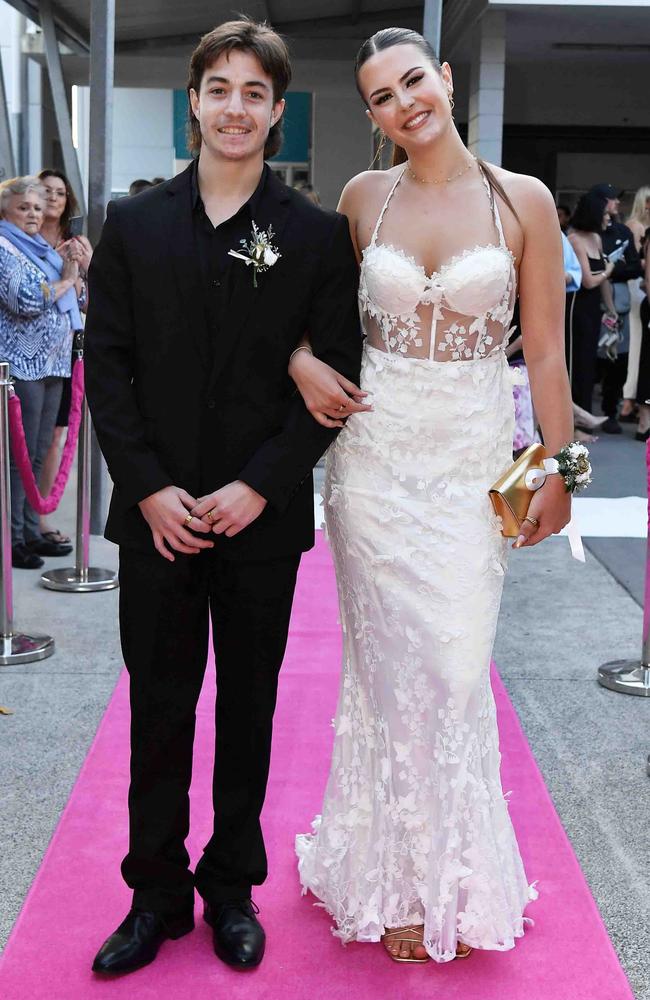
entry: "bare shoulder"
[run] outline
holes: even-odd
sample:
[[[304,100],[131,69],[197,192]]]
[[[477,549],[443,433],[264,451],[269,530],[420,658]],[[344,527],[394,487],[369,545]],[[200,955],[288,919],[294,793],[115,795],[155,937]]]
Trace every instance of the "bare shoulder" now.
[[[348,206],[357,218],[367,206],[386,197],[392,185],[399,174],[401,167],[397,166],[386,170],[369,170],[361,172],[350,179],[345,186],[342,193],[340,203],[340,210],[348,214],[344,206]]]
[[[551,219],[557,224],[557,214],[554,198],[547,186],[539,179],[529,175],[517,173],[487,163],[488,167],[502,186],[516,211],[524,231],[532,225],[536,226]]]
[[[402,170],[402,165],[385,170],[367,170],[353,177],[344,188],[339,205],[339,211],[348,216],[358,250],[363,251],[370,241],[378,217],[392,187]]]

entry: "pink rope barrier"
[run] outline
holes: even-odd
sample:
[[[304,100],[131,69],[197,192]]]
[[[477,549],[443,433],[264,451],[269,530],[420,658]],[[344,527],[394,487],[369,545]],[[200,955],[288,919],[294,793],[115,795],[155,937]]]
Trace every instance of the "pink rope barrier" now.
[[[71,402],[67,435],[58,472],[51,491],[45,499],[41,496],[35,479],[23,429],[20,398],[14,393],[10,396],[8,408],[11,446],[12,455],[19,471],[28,501],[37,513],[41,515],[49,514],[57,509],[66,486],[74,457],[80,425],[84,395],[84,374],[83,359],[75,361],[72,375]]]

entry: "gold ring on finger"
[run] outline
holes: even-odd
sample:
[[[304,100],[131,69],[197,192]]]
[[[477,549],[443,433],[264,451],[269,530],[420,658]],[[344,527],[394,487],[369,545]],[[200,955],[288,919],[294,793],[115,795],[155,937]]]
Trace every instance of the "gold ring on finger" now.
[[[216,510],[212,509],[207,512],[206,517],[209,523],[212,524],[215,519],[214,514],[215,516],[215,511]]]
[[[190,524],[193,519],[193,515],[189,513],[188,513],[185,518],[183,523],[186,527],[190,525]]]
[[[532,516],[528,515],[525,517],[525,521],[527,521],[536,527],[539,526],[539,520]]]

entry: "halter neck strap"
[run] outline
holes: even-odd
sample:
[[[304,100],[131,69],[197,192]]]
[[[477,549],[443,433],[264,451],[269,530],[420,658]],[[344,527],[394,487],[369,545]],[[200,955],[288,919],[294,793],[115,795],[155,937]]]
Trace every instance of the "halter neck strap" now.
[[[502,248],[506,248],[506,242],[501,218],[494,191],[484,170],[479,163],[479,170],[488,194],[494,222],[496,228],[499,235],[499,243]]]
[[[387,208],[394,193],[406,170],[406,166],[405,165],[398,175],[389,192],[385,200],[374,229],[371,240],[370,245],[374,246]]]

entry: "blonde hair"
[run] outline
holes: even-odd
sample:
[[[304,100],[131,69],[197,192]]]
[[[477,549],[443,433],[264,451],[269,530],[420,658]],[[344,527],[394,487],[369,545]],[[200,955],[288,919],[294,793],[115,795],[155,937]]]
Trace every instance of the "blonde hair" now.
[[[629,216],[626,222],[636,221],[646,226],[650,223],[650,210],[647,203],[650,198],[650,186],[643,186],[636,191],[631,211]]]
[[[3,218],[6,206],[11,197],[15,195],[24,195],[33,189],[44,202],[46,198],[46,190],[41,180],[36,176],[28,176],[9,178],[0,184],[0,218]]]

